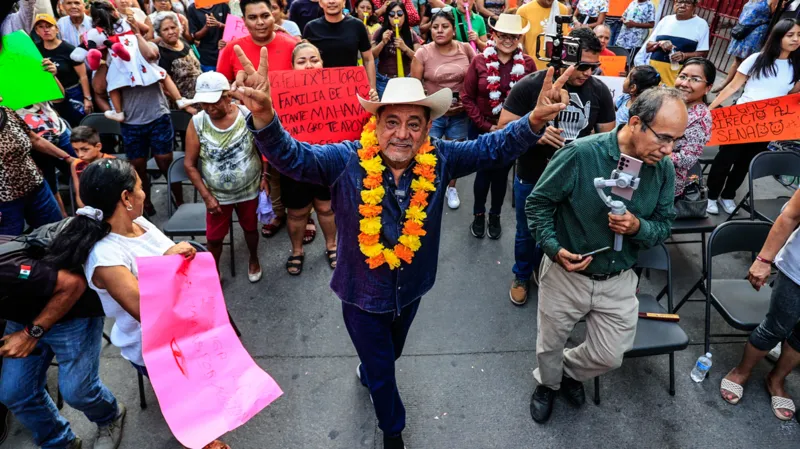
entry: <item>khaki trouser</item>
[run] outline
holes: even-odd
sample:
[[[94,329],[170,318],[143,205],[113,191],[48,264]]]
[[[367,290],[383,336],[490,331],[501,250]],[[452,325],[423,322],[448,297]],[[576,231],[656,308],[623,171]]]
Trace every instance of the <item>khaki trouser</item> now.
[[[278,218],[282,218],[286,217],[286,210],[281,201],[281,192],[280,177],[281,175],[270,163],[268,172],[269,176],[270,199],[272,203],[273,210]]]
[[[540,282],[538,296],[537,368],[533,374],[538,383],[555,390],[559,389],[563,374],[579,381],[587,380],[619,367],[625,354],[633,345],[638,317],[638,301],[635,295],[638,278],[632,270],[628,270],[617,276],[605,281],[594,281],[580,274],[568,272],[545,256],[540,267]],[[566,342],[575,325],[584,315],[586,319],[586,340],[574,349],[565,349]]]

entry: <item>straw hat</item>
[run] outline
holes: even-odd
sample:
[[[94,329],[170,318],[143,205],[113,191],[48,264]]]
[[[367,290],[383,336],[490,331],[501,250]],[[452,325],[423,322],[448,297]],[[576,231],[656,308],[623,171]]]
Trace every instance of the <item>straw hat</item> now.
[[[377,102],[370,101],[358,96],[358,99],[364,109],[374,115],[380,107],[390,105],[417,105],[426,107],[431,110],[431,120],[441,117],[449,110],[452,100],[452,91],[448,88],[444,88],[429,96],[426,96],[421,82],[415,78],[404,78],[392,78],[388,82],[382,98]]]
[[[530,28],[530,24],[528,22],[523,28],[523,19],[521,16],[514,14],[500,14],[498,19],[493,25],[491,22],[491,18],[488,18],[489,26],[496,31],[503,33],[515,35],[521,35],[527,33]]]

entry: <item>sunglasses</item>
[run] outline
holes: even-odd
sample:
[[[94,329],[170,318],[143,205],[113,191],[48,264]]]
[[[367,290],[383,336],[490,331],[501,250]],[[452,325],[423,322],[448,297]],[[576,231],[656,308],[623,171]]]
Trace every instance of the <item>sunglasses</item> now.
[[[399,11],[392,11],[388,12],[388,16],[391,17],[402,17],[404,16],[404,12],[401,10]]]
[[[592,69],[590,70],[595,70],[599,68],[600,67],[600,63],[585,63],[580,63],[575,65],[576,71],[578,71],[583,72]]]
[[[441,12],[446,12],[444,13],[450,12],[454,9],[453,7],[448,5],[442,8],[433,8],[431,9],[431,13],[434,14]]]

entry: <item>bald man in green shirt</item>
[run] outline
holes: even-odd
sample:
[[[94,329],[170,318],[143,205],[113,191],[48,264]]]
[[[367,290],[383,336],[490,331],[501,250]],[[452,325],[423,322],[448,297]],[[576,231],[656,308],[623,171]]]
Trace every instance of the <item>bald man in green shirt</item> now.
[[[623,356],[633,345],[638,317],[637,276],[631,269],[636,262],[639,251],[661,243],[668,237],[675,216],[673,208],[675,173],[670,156],[675,141],[683,136],[688,119],[685,105],[679,92],[671,87],[647,90],[631,107],[629,123],[607,133],[597,134],[577,140],[556,152],[527,201],[525,208],[529,226],[546,255],[541,264],[538,298],[537,369],[533,371],[538,385],[531,399],[531,415],[536,422],[545,422],[550,417],[556,392],[560,389],[571,403],[580,406],[586,401],[582,382],[621,366]],[[640,182],[630,201],[611,194],[613,199],[623,201],[628,209],[625,215],[612,215],[594,187],[594,178],[609,178],[622,154],[641,160]],[[586,340],[576,348],[565,350],[565,343],[575,324],[585,316],[587,325]],[[613,244],[615,233],[623,234],[622,251],[609,250],[584,258],[579,256]]]

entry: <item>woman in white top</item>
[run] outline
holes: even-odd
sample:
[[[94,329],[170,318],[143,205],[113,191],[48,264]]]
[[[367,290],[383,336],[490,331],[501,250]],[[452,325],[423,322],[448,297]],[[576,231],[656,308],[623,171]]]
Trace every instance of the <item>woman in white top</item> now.
[[[98,293],[106,316],[116,319],[111,334],[111,342],[120,348],[122,357],[129,360],[140,373],[148,375],[142,355],[142,338],[140,320],[140,303],[136,257],[143,257],[180,254],[189,259],[195,258],[196,250],[186,242],[175,244],[143,216],[145,197],[141,180],[131,164],[121,159],[103,159],[91,163],[81,175],[80,196],[86,206],[77,211],[76,217],[57,235],[50,248],[48,259],[60,269],[78,270],[83,266],[89,286]],[[228,448],[222,442],[216,441],[209,444],[206,448]]]
[[[741,63],[732,82],[726,86],[708,108],[713,109],[719,106],[744,85],[744,92],[736,104],[741,104],[783,96],[800,91],[800,54],[797,50],[800,46],[800,22],[794,19],[784,19],[777,23],[770,34],[761,52],[753,54]],[[723,145],[713,162],[708,179],[709,198],[707,210],[712,214],[719,214],[717,200],[719,199],[724,211],[729,214],[736,209],[735,194],[747,175],[751,161],[758,153],[767,150],[768,142]]]

